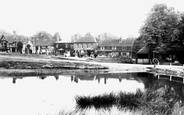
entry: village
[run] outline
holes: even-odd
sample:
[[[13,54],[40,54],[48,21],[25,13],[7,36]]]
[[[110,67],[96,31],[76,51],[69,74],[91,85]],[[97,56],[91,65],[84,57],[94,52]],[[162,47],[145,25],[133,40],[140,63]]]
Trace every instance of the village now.
[[[96,58],[98,54],[98,56],[115,57],[119,57],[132,58],[133,56],[133,50],[132,52],[133,44],[135,38],[125,38],[127,39],[110,37],[106,34],[102,35],[97,36],[99,37],[94,37],[89,33],[88,32],[85,36],[81,36],[77,34],[73,36],[72,36],[70,41],[65,41],[61,40],[60,35],[58,34],[53,37],[51,36],[47,36],[43,34],[43,35],[35,37],[26,37],[19,35],[18,36],[14,30],[14,35],[4,35],[2,34],[0,38],[0,48],[1,52],[13,53],[28,54],[35,54],[56,55],[60,55],[66,57],[74,57],[76,56],[81,58],[82,57],[92,57]]]
[[[64,0],[47,1],[41,0],[34,1],[12,0],[1,1],[1,13],[2,17],[0,23],[0,89],[1,93],[0,98],[0,115],[83,115],[178,115],[184,115],[184,60],[183,56],[184,50],[184,8],[181,1],[173,2],[163,0],[155,1],[126,1],[119,0],[115,1],[109,0],[70,0],[69,2]]]
[[[171,63],[176,65],[180,63],[179,62],[174,60],[175,61],[171,61],[171,55],[169,54],[164,55],[160,55],[153,50],[148,47],[149,44],[142,45],[140,48],[135,50],[136,45],[140,45],[135,43],[137,40],[137,38],[129,37],[131,38],[123,38],[119,37],[119,38],[106,33],[99,35],[95,37],[89,33],[85,34],[87,35],[82,36],[78,34],[73,35],[70,40],[66,41],[62,40],[59,34],[60,33],[57,33],[53,36],[44,31],[40,32],[37,36],[26,37],[22,35],[18,35],[15,30],[14,32],[13,30],[13,34],[3,34],[1,31],[0,40],[0,51],[3,52],[16,54],[26,54],[30,55],[32,54],[47,55],[51,55],[67,57],[76,57],[80,58],[85,57],[92,57],[90,58],[102,57],[112,59],[116,59],[118,63],[128,63],[149,64],[159,63],[161,62],[164,64],[171,64]]]

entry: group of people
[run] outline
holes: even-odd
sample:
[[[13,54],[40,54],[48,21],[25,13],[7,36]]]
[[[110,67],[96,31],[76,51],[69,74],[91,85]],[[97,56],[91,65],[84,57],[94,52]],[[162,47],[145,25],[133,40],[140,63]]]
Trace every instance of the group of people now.
[[[75,56],[80,57],[78,58],[85,57],[92,57],[96,58],[97,56],[97,51],[90,51],[86,50],[86,51],[81,50],[77,50],[75,53]]]

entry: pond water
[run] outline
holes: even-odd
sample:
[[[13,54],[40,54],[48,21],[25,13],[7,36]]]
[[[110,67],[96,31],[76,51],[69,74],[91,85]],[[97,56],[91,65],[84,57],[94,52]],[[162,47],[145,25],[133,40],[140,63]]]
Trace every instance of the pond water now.
[[[61,110],[67,111],[74,110],[76,106],[75,100],[75,96],[92,95],[96,95],[113,92],[117,93],[121,91],[130,92],[135,92],[138,88],[142,90],[147,89],[151,83],[158,82],[158,87],[171,87],[172,91],[175,91],[175,94],[179,95],[179,97],[184,95],[180,92],[184,92],[183,83],[175,82],[163,79],[159,79],[155,78],[153,74],[145,73],[118,73],[114,74],[104,73],[105,74],[89,75],[66,75],[48,76],[26,77],[14,78],[16,77],[1,77],[0,82],[0,92],[1,90],[0,99],[0,115],[46,115],[46,114],[57,115]]]

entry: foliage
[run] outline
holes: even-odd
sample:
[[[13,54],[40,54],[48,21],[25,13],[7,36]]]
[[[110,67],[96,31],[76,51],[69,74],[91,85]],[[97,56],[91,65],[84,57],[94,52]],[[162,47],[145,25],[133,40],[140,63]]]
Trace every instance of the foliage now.
[[[17,48],[18,52],[20,52],[22,54],[23,43],[19,41],[17,44]]]
[[[180,13],[176,12],[173,7],[168,7],[164,4],[156,4],[152,9],[147,18],[144,25],[140,30],[141,35],[147,43],[155,43],[158,45],[156,46],[160,53],[161,52],[165,51],[167,52],[171,52],[173,49],[170,47],[167,46],[171,45],[172,40],[175,39],[174,36],[176,32],[176,30],[181,18],[180,17]]]
[[[142,36],[141,36],[136,39],[135,40],[133,46],[133,52],[137,53],[145,44],[145,42]]]
[[[153,114],[162,115],[166,115],[171,113],[171,109],[173,108],[175,103],[172,103],[172,105],[168,105],[171,103],[166,99],[164,99],[168,96],[166,92],[168,90],[164,88],[160,88],[158,89],[153,85],[144,91],[138,90],[134,93],[119,92],[117,95],[113,94],[114,93],[100,95],[94,96],[77,96],[76,98],[77,108],[80,109],[84,110],[85,109],[90,109],[93,107],[96,109],[106,109],[110,110],[111,107],[115,106],[121,110],[123,110],[128,111],[126,110],[133,111],[140,111],[144,114],[148,114],[153,115]]]
[[[53,39],[53,36],[49,33],[45,31],[41,31],[37,32],[34,36],[35,37],[38,39]]]
[[[57,31],[53,37],[54,40],[55,38],[55,41],[61,41],[62,40],[58,32]]]

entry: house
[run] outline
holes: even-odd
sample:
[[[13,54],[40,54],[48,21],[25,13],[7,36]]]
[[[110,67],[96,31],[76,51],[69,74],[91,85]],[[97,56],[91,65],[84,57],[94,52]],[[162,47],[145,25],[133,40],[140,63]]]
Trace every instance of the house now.
[[[73,43],[69,41],[57,41],[54,43],[55,55],[63,55],[67,57],[72,55],[74,54],[72,54],[74,50],[73,49]]]
[[[137,57],[136,62],[140,64],[149,64],[151,62],[151,58],[152,56],[151,49],[147,46],[149,45],[146,45],[142,47],[137,53]]]
[[[8,51],[8,46],[7,48],[8,42],[5,38],[3,34],[0,39],[0,51]]]
[[[132,55],[132,50],[134,39],[135,38],[131,38],[123,39],[122,38],[116,39],[112,39],[108,38],[110,39],[104,39],[100,40],[98,46],[97,51],[98,55],[102,55],[112,57],[120,57],[118,56],[126,57],[130,57],[131,59]]]
[[[33,42],[33,46],[35,47],[37,55],[38,54],[48,54],[46,55],[50,54],[54,54],[54,44],[55,40],[54,39],[44,38],[45,39],[41,38],[32,38],[34,39]]]
[[[136,62],[142,64],[146,64],[157,63],[152,61],[155,61],[152,59],[156,58],[156,61],[159,61],[159,63],[172,62],[174,60],[176,60],[176,56],[172,54],[167,54],[169,53],[158,51],[160,50],[159,46],[158,48],[156,43],[148,43],[140,49],[137,53],[137,55]]]
[[[1,51],[18,52],[16,51],[18,51],[17,48],[17,43],[22,42],[20,43],[25,44],[27,41],[26,37],[19,35],[11,35],[5,34],[7,35],[1,35],[0,38],[0,47]]]
[[[76,35],[73,41],[73,46],[75,53],[82,56],[85,55],[89,56],[94,52],[97,47],[98,43],[97,44],[96,38],[95,38],[91,35],[89,34],[84,35],[86,36],[82,36],[76,37]]]

